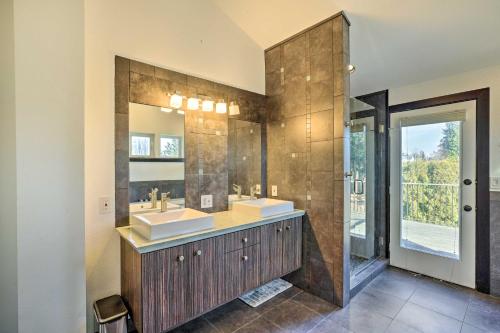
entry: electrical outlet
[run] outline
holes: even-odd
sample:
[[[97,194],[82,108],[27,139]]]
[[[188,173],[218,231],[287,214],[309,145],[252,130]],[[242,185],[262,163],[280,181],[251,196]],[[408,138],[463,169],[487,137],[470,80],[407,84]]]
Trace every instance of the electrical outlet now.
[[[272,196],[276,196],[274,197],[278,196],[278,189],[277,185],[272,185],[272,189],[271,193],[272,191]]]
[[[99,198],[99,213],[102,214],[107,214],[111,213],[112,209],[111,205],[111,201],[109,197],[103,197]]]
[[[213,196],[211,195],[202,195],[201,198],[201,208],[212,208],[213,204]]]
[[[256,194],[261,195],[261,186],[260,184],[256,184]]]

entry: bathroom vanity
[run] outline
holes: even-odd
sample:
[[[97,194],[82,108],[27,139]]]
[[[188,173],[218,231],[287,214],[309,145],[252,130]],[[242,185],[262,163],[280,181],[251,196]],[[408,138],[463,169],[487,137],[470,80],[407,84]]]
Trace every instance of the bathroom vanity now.
[[[292,212],[263,218],[230,211],[214,213],[214,228],[195,233],[152,241],[145,240],[129,226],[117,228],[121,236],[121,275],[122,295],[131,311],[134,322],[138,331],[144,333],[167,331],[238,297],[247,291],[300,268],[302,260],[302,218],[304,211],[296,209]]]

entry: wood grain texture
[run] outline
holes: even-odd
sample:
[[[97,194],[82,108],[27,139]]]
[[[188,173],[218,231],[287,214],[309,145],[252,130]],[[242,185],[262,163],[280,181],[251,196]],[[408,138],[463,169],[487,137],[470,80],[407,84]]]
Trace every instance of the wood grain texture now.
[[[298,218],[290,219],[283,222],[284,227],[283,244],[283,268],[282,275],[287,274],[300,268],[302,261],[302,218],[300,217]]]
[[[121,294],[130,312],[132,317],[138,328],[139,333],[142,333],[142,299],[141,278],[142,260],[141,255],[134,250],[125,240],[121,239]]]
[[[190,296],[190,300],[192,303],[192,310],[194,315],[202,313],[218,305],[219,297],[218,283],[219,277],[217,273],[218,263],[221,260],[216,251],[216,238],[211,238],[192,243],[192,264],[190,277],[193,281]],[[201,254],[197,252],[201,250]]]
[[[251,290],[257,287],[261,284],[260,281],[260,243],[252,246],[244,248],[243,251],[243,258],[247,258],[246,260],[242,260],[242,265],[241,265],[243,281],[243,285],[240,294],[247,291]]]
[[[265,283],[270,281],[277,277],[282,275],[283,255],[283,221],[263,226],[260,229],[261,234],[260,239],[261,237],[261,265],[260,269],[261,273],[261,282]]]
[[[223,258],[224,262],[224,273],[222,278],[224,282],[221,286],[222,288],[220,292],[223,294],[222,303],[224,303],[236,298],[240,295],[243,289],[242,262],[243,253],[243,249],[231,252],[225,254]]]
[[[241,249],[245,247],[252,246],[260,242],[260,228],[252,228],[233,233],[227,234],[225,238],[225,251],[230,252]]]

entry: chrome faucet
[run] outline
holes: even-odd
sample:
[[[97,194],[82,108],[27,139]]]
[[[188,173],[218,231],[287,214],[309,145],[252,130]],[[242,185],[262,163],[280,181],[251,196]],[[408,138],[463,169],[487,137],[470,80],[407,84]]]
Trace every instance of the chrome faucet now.
[[[161,193],[161,212],[166,212],[168,209],[168,202],[170,199],[170,192],[166,192],[168,193]]]
[[[233,184],[233,189],[236,193],[237,194],[237,198],[240,199],[241,197],[242,188],[241,185],[239,185]]]
[[[256,186],[252,185],[250,188],[250,199],[252,200],[257,199],[256,196],[257,191]]]
[[[154,209],[156,208],[157,204],[157,196],[158,188],[152,188],[150,193],[148,195],[151,201],[151,208]]]

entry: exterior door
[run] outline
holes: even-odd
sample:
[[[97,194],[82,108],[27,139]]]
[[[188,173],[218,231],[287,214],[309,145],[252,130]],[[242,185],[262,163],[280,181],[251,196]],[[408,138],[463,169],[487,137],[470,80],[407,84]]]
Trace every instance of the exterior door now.
[[[391,114],[390,144],[391,162],[390,198],[391,202],[390,228],[390,261],[391,265],[458,284],[475,289],[475,254],[476,158],[476,105],[475,101],[470,101]]]

